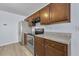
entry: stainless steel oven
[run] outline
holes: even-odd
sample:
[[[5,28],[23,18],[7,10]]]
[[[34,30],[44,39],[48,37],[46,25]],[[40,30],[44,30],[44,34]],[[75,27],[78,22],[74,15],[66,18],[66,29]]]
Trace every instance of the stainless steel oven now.
[[[26,46],[29,51],[34,55],[34,35],[30,34],[28,34],[27,37],[27,45]]]

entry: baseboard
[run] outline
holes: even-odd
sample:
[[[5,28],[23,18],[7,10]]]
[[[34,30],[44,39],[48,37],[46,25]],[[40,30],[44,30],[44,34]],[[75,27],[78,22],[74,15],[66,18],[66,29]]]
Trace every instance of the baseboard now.
[[[0,45],[1,46],[3,46],[15,43],[18,43],[18,41],[11,41],[13,42],[9,42],[1,44]]]

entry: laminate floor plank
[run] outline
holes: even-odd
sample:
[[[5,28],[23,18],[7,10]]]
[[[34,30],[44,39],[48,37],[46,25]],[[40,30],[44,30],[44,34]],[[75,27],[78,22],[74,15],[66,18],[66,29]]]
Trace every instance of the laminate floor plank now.
[[[0,56],[33,56],[30,51],[23,46],[22,46],[18,43],[14,43],[16,44],[12,44],[0,47]]]

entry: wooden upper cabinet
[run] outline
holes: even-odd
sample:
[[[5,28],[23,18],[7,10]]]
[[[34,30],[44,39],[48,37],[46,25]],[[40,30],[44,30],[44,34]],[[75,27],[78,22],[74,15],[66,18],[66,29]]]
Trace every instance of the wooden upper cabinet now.
[[[50,6],[50,18],[52,23],[64,21],[69,21],[70,19],[70,4],[68,3],[51,3]]]
[[[29,26],[30,26],[34,25],[32,23],[33,16],[29,16],[27,19]]]
[[[41,24],[49,24],[50,23],[50,19],[49,10],[49,6],[48,6],[44,7],[44,8],[40,10],[40,16]]]
[[[37,12],[25,19],[25,21],[27,21],[29,25],[29,26],[33,26],[35,25],[31,22],[34,20],[36,19],[34,18],[41,17],[39,15],[39,11]]]
[[[33,20],[38,17],[40,17],[39,12],[39,11],[35,13],[31,16],[33,16]]]
[[[70,22],[70,3],[53,3],[49,4],[40,10],[33,14],[29,17],[26,19],[29,19],[29,25],[32,26],[33,25],[32,22],[35,18],[40,17],[40,23],[43,25],[54,24],[58,22],[61,23],[64,21],[65,22]]]
[[[40,14],[41,24],[47,24],[45,25],[49,24],[52,24],[57,22],[61,22],[60,23],[64,21],[69,22],[70,22],[70,4],[68,3],[52,3],[48,5],[47,6],[40,10]]]

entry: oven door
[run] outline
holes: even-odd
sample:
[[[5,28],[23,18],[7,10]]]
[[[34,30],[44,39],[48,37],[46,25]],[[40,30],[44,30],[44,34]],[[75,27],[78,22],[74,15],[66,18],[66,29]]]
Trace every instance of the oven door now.
[[[34,36],[28,35],[27,36],[27,45],[26,46],[29,51],[34,55]]]

